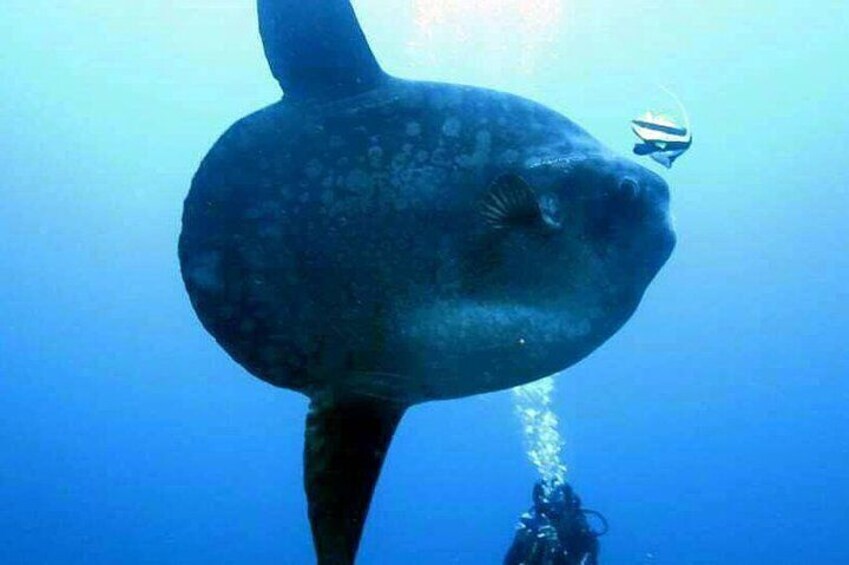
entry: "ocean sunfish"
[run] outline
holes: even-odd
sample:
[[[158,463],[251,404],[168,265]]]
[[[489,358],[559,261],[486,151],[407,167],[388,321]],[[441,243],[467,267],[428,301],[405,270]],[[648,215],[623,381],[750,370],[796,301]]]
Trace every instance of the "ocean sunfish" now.
[[[281,100],[236,122],[215,144],[198,169],[185,204],[179,250],[182,273],[191,302],[202,323],[231,357],[255,376],[277,386],[301,392],[312,400],[305,431],[304,481],[319,564],[353,564],[374,489],[387,449],[404,412],[415,404],[507,389],[557,373],[586,357],[609,338],[633,315],[646,289],[674,249],[675,237],[669,222],[669,189],[659,176],[609,150],[567,118],[539,104],[508,94],[474,87],[397,79],[382,71],[363,34],[349,0],[259,0],[260,31],[271,70],[286,94]]]

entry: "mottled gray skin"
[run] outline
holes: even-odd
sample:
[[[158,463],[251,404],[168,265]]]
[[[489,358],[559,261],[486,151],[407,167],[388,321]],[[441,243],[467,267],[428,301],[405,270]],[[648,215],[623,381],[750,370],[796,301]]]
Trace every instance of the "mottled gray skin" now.
[[[355,97],[328,102],[285,99],[236,123],[216,144],[197,173],[185,209],[180,255],[190,297],[204,325],[236,360],[260,379],[316,397],[369,396],[395,401],[403,405],[505,389],[556,373],[579,361],[612,336],[633,313],[650,281],[669,256],[675,241],[668,217],[668,187],[658,176],[614,154],[566,118],[542,106],[515,96],[477,88],[386,79],[379,88]],[[492,229],[480,209],[494,181],[507,173],[518,174],[534,189],[551,230],[542,231],[526,228]]]

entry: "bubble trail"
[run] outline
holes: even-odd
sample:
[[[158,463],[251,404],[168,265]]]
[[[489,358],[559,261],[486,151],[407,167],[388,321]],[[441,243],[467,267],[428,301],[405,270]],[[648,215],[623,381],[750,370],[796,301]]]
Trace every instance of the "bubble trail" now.
[[[552,407],[552,400],[554,389],[554,380],[549,377],[524,386],[513,388],[513,394],[516,413],[520,419],[525,441],[526,454],[538,472],[545,485],[561,484],[566,483],[567,467],[562,460],[561,455],[564,445],[559,429],[559,420]]]

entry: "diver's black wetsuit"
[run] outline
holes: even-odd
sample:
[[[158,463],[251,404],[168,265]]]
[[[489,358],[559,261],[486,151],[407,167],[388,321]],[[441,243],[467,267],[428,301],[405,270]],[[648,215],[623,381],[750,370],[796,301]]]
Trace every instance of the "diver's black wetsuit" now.
[[[582,509],[580,499],[568,484],[545,485],[540,482],[534,486],[534,506],[521,517],[514,541],[505,559],[504,565],[598,565],[599,546],[598,537],[603,534],[592,530],[586,515],[593,512]]]

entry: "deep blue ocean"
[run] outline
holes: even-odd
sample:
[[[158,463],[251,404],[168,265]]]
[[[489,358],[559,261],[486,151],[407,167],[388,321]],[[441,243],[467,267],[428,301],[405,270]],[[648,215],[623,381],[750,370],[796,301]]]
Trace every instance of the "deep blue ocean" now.
[[[556,377],[555,404],[569,477],[589,506],[605,512],[612,529],[602,540],[602,563],[617,565],[840,565],[849,563],[849,153],[849,33],[849,3],[842,1],[551,0],[440,0],[357,0],[359,18],[384,69],[397,76],[487,86],[533,98],[565,114],[616,151],[627,155],[634,141],[628,122],[642,111],[671,106],[660,85],[675,91],[691,117],[695,145],[670,171],[644,160],[670,183],[678,246],[626,327],[583,362]],[[0,19],[0,565],[85,564],[306,564],[314,561],[301,476],[305,398],[254,379],[228,357],[202,329],[184,292],[176,251],[183,200],[201,158],[227,125],[281,96],[263,57],[253,2],[225,0],[4,0]],[[358,564],[495,564],[502,560],[520,513],[528,507],[536,471],[527,461],[513,396],[509,391],[411,408],[394,441],[373,501]]]

